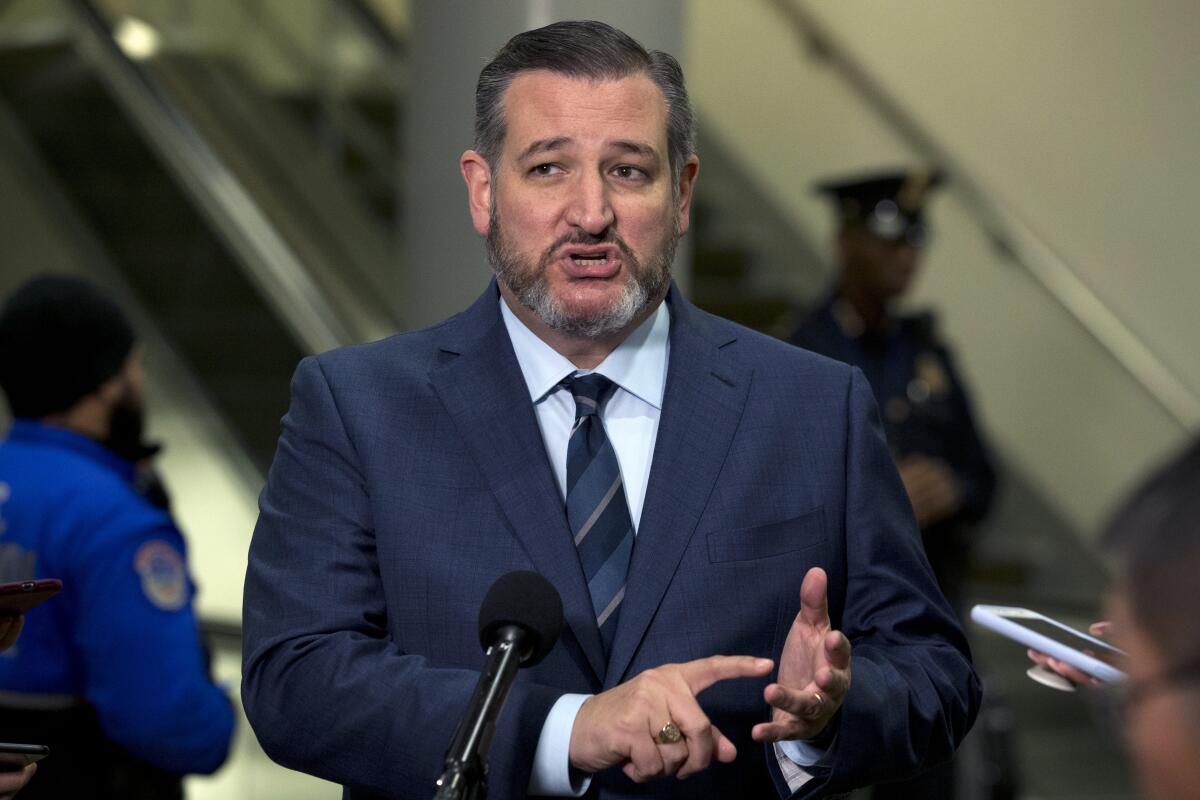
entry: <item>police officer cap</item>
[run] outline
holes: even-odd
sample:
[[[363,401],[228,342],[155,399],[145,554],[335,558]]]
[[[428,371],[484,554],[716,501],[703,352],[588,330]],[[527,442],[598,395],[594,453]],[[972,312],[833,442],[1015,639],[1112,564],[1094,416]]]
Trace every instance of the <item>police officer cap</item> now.
[[[0,310],[0,387],[7,397],[13,416],[37,418],[66,410],[120,371],[135,341],[133,329],[120,309],[89,282],[72,277],[44,276],[32,280],[15,291]]]
[[[888,241],[904,240],[915,246],[924,246],[928,237],[928,230],[923,217],[924,204],[931,190],[941,184],[943,176],[939,170],[895,170],[821,182],[816,187],[818,192],[833,198],[842,221],[860,221],[875,236]]]

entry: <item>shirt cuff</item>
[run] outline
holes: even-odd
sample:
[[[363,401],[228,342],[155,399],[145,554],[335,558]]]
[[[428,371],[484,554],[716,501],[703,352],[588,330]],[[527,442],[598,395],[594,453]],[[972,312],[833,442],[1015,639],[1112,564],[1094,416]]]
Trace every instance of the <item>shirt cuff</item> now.
[[[783,755],[799,767],[809,767],[818,764],[828,752],[828,748],[822,748],[801,740],[785,740],[776,742],[778,754]]]
[[[585,694],[564,694],[556,702],[549,712],[538,740],[528,791],[530,796],[560,796],[581,797],[590,788],[591,776],[571,768],[569,762],[569,745],[575,719],[582,704],[593,695]]]
[[[778,765],[786,783],[793,793],[797,791],[812,779],[819,764],[828,753],[828,749],[799,740],[785,740],[774,743],[774,752]]]

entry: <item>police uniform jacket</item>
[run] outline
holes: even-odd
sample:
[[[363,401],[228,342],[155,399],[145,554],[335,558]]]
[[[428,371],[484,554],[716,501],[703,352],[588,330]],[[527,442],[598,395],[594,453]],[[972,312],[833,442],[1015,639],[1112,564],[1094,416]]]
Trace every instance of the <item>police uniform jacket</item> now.
[[[968,394],[957,373],[949,351],[936,334],[935,317],[930,313],[901,317],[881,332],[865,332],[849,305],[835,297],[828,300],[801,324],[791,340],[796,345],[860,368],[869,382],[881,412],[888,443],[897,462],[915,453],[939,459],[950,465],[962,489],[962,505],[955,515],[922,531],[928,556],[947,595],[955,595],[962,582],[971,528],[987,514],[996,489],[996,476],[989,453],[975,423]]]
[[[0,579],[60,578],[64,591],[26,613],[25,629],[15,647],[0,655],[0,739],[50,744],[51,752],[21,797],[179,797],[179,774],[213,772],[226,758],[233,727],[233,712],[226,695],[208,678],[192,605],[193,587],[186,568],[184,540],[169,516],[133,489],[135,466],[84,435],[31,420],[17,419],[0,448]]]

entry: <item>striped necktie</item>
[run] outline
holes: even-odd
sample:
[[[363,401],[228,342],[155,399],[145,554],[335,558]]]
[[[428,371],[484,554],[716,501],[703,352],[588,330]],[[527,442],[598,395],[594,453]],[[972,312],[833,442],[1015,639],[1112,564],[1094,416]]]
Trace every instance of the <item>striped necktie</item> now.
[[[599,411],[616,386],[602,375],[592,374],[567,378],[560,384],[573,393],[577,413],[568,444],[566,507],[568,519],[591,596],[593,609],[607,656],[610,651],[625,590],[626,577],[634,541],[634,532],[615,452],[605,432]]]

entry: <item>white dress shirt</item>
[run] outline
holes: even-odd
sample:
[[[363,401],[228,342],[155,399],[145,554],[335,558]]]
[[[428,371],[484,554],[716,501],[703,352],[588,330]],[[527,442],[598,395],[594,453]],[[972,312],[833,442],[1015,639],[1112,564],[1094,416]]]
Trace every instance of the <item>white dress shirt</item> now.
[[[650,472],[665,387],[669,354],[670,313],[665,301],[592,371],[610,379],[617,386],[601,409],[600,416],[619,463],[623,485],[635,534],[638,528]],[[561,495],[566,494],[568,440],[575,420],[575,404],[571,392],[559,386],[566,377],[587,373],[548,345],[515,316],[503,298],[499,298],[500,310],[530,395],[544,443]],[[574,782],[569,765],[569,743],[575,717],[589,694],[565,694],[552,706],[538,741],[528,794],[582,796],[590,785],[590,776]],[[789,786],[795,791],[812,777],[800,765],[813,765],[825,753],[797,742],[785,742],[775,749]]]

